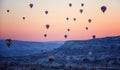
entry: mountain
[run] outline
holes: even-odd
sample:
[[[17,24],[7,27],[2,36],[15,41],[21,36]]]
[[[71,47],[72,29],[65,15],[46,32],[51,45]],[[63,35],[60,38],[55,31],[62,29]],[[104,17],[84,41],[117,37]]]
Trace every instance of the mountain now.
[[[21,41],[13,40],[11,45],[9,48],[6,44],[6,41],[4,40],[0,40],[0,55],[3,56],[21,56],[34,54],[39,53],[46,52],[54,49],[57,48],[63,44],[65,42],[59,41],[54,42],[56,41],[53,42],[33,42]]]
[[[91,54],[96,55],[115,55],[113,56],[117,55],[115,56],[119,55],[120,56],[119,52],[120,54],[120,36],[114,36],[116,37],[111,37],[99,38],[87,40],[75,40],[67,41],[60,47],[52,51],[51,50],[51,54],[59,56],[60,55],[62,55],[67,56],[65,55],[69,56],[68,55],[70,56],[75,55],[73,56],[77,55],[75,56],[82,55],[87,55]]]

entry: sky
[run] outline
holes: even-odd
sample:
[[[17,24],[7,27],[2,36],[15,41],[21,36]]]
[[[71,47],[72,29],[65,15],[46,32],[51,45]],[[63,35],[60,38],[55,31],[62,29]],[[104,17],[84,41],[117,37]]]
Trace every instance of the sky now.
[[[96,35],[97,39],[98,38],[109,36],[120,36],[120,0],[0,0],[0,39],[8,39],[8,38],[16,40],[33,41],[57,41],[76,40],[83,40],[92,39],[92,35]],[[101,6],[106,6],[107,8],[105,12],[103,13],[101,10]],[[49,29],[46,28],[45,25],[48,24],[50,25]],[[29,5],[31,2],[33,5],[32,9],[31,7],[30,9]],[[81,9],[83,9],[83,13],[81,15],[80,10]],[[91,19],[92,20],[90,24],[87,19]],[[72,6],[70,7],[69,8],[69,3],[72,3]],[[48,13],[46,16],[45,12],[47,9]],[[65,40],[64,36],[66,33],[67,37]],[[84,3],[84,5],[82,8],[81,3]],[[66,20],[66,17],[69,17],[69,20]],[[73,18],[76,18],[76,21],[73,21]],[[44,34],[47,34],[47,37],[44,37]],[[88,26],[88,30],[84,29]],[[69,27],[70,31],[68,32],[67,30]],[[23,20],[23,17],[25,17],[25,20]],[[7,10],[10,10],[8,13]]]

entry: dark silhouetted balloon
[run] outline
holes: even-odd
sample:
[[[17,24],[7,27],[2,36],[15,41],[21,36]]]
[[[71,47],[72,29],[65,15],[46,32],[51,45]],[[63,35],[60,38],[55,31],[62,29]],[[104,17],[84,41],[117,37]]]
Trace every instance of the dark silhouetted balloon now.
[[[49,24],[48,24],[45,25],[48,30],[50,26]]]
[[[88,21],[90,24],[92,20],[90,19],[88,19]]]
[[[96,35],[91,36],[93,37],[94,40],[96,37]]]
[[[44,37],[47,37],[47,34],[44,34]]]
[[[81,3],[82,8],[84,5],[84,3]]]
[[[80,13],[83,13],[83,9],[80,9]]]
[[[88,30],[88,27],[86,27],[86,30]]]
[[[25,17],[23,17],[23,20],[25,20]]]
[[[48,13],[48,11],[45,11],[46,16]]]
[[[67,18],[66,16],[66,20],[69,20],[68,16]]]
[[[9,48],[12,43],[12,40],[10,39],[6,39],[6,44]]]
[[[106,11],[107,7],[105,6],[101,6],[101,11],[104,13]]]
[[[33,6],[32,2],[30,5],[29,3],[30,8],[34,7]]]
[[[69,7],[73,6],[72,5],[72,3],[69,3]]]
[[[7,10],[7,12],[10,12],[10,10]]]
[[[76,21],[76,18],[73,18],[74,21]]]
[[[48,61],[49,59],[50,64],[51,63],[54,61],[54,56],[49,56]]]
[[[67,38],[67,35],[65,33],[64,37]]]
[[[68,27],[67,31],[69,32],[70,30]]]

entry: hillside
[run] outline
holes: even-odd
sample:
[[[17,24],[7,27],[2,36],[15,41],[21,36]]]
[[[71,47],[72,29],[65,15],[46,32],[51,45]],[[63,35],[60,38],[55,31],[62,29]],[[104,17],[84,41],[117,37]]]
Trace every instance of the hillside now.
[[[21,41],[13,40],[12,45],[9,47],[7,46],[5,40],[0,40],[0,55],[3,56],[22,56],[34,54],[45,52],[52,50],[59,47],[60,46],[65,42],[60,41],[62,42],[33,42]]]

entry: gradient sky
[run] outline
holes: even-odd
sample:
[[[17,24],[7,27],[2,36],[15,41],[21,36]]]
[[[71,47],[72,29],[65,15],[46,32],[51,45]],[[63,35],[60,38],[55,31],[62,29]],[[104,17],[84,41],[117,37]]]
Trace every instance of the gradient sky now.
[[[92,35],[96,35],[97,38],[101,37],[112,36],[116,36],[120,35],[120,0],[0,0],[0,39],[6,39],[8,38],[16,40],[35,41],[57,41],[72,40],[76,40],[91,39],[92,37]],[[104,5],[107,6],[107,9],[105,13],[102,12],[100,8],[100,7]],[[46,24],[50,24],[50,28],[48,29],[44,28]],[[32,3],[34,4],[33,8],[31,8],[30,9],[29,4]],[[68,34],[68,38],[66,39],[64,38],[64,34]],[[49,11],[48,15],[45,14],[44,11],[47,10]],[[83,9],[83,13],[82,14],[78,11],[81,9]],[[88,21],[89,18],[93,20],[92,21],[90,24]],[[69,7],[68,3],[72,3],[72,7]],[[44,39],[44,34],[45,34],[49,35],[45,38]],[[81,3],[84,3],[84,7],[81,7]],[[69,33],[67,30],[69,27],[71,31]],[[66,17],[69,17],[69,20],[67,21],[66,22]],[[10,11],[9,13],[5,10],[9,9]],[[25,21],[24,19],[23,21],[22,17],[26,17]],[[73,21],[74,16],[76,19],[76,21]],[[85,30],[85,27],[88,27],[88,30]]]

